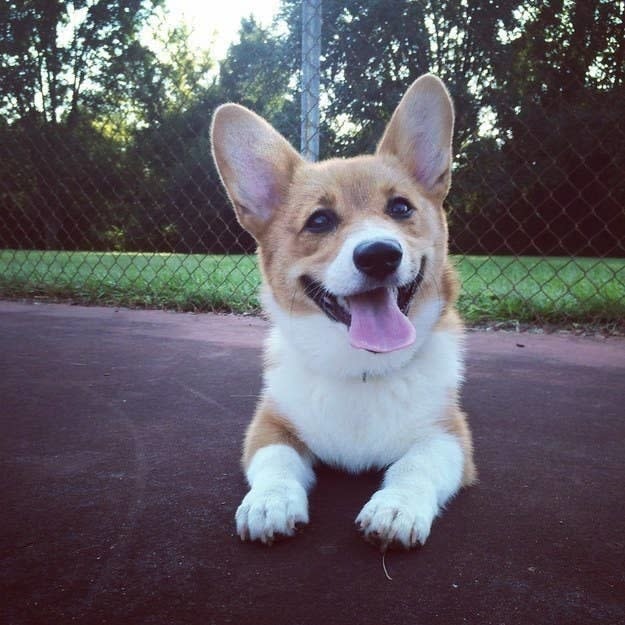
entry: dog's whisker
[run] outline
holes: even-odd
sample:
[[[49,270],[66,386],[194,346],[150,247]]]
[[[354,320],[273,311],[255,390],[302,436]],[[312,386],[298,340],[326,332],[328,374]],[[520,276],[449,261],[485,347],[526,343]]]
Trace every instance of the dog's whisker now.
[[[293,315],[293,311],[295,303],[295,300],[297,296],[297,291],[298,287],[296,284],[295,288],[293,288],[292,292],[292,296],[290,301],[289,314],[291,316]]]

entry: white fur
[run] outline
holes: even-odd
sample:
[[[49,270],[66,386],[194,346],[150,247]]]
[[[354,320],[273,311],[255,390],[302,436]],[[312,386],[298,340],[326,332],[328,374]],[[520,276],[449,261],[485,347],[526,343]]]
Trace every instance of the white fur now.
[[[318,354],[312,359],[292,343],[293,328],[284,337],[281,327],[276,327],[270,337],[271,360],[277,364],[265,372],[266,392],[276,404],[281,414],[287,415],[301,439],[321,461],[355,472],[388,466],[404,455],[416,442],[429,434],[439,434],[438,422],[449,403],[450,392],[460,385],[463,373],[460,337],[449,331],[434,332],[422,337],[418,353],[409,348],[398,353],[408,352],[412,357],[404,356],[399,367],[396,354],[370,354],[363,351],[360,371],[348,365],[359,351],[349,346],[345,340],[334,340],[316,332],[319,320],[313,316],[299,319],[298,327],[302,334],[313,332],[316,336]],[[387,364],[376,368],[371,361],[379,359]],[[308,342],[314,343],[314,336],[308,336]]]
[[[457,439],[442,430],[439,421],[449,403],[450,392],[458,388],[463,378],[462,336],[452,331],[431,331],[441,312],[441,300],[434,299],[420,303],[412,319],[418,334],[415,346],[392,354],[370,354],[351,347],[341,324],[329,321],[322,314],[297,317],[289,316],[268,300],[275,325],[268,341],[271,365],[265,373],[265,391],[276,404],[281,414],[288,415],[300,438],[320,461],[354,472],[375,468],[389,467],[382,487],[363,508],[356,521],[367,538],[373,538],[384,547],[395,542],[409,548],[427,540],[432,522],[445,502],[460,489],[463,467],[463,452]],[[273,520],[256,523],[248,533],[265,541],[276,533],[291,535],[294,521],[274,512],[264,516]],[[277,474],[270,466],[272,457],[262,449],[255,456],[248,476],[251,484],[257,472],[266,475]],[[274,499],[286,500],[291,494],[278,494],[278,484],[272,482],[270,502],[257,501],[257,507],[275,508]],[[300,522],[306,522],[308,514],[301,511],[305,488],[299,488]],[[292,482],[283,474],[281,488],[291,493]],[[254,485],[241,507],[256,500]],[[265,496],[266,489],[257,489],[258,498]],[[285,511],[289,505],[280,504]]]
[[[442,432],[425,437],[414,443],[407,453],[387,470],[382,489],[375,493],[359,514],[356,520],[366,537],[371,537],[384,546],[396,542],[407,548],[424,543],[428,536],[432,522],[441,508],[457,491],[461,484],[463,465],[463,454],[459,442],[452,436]]]
[[[315,478],[310,464],[291,447],[287,445],[274,444],[264,447],[257,451],[251,462],[246,475],[251,488],[243,500],[236,513],[237,532],[242,539],[259,540],[265,543],[271,543],[276,534],[293,535],[297,523],[308,523],[307,492],[314,482]]]
[[[411,319],[417,331],[416,343],[408,348],[387,354],[374,354],[351,347],[343,324],[330,321],[323,313],[295,317],[282,310],[267,290],[264,301],[274,323],[267,345],[270,365],[265,372],[265,392],[272,400],[281,414],[286,415],[302,440],[319,461],[353,472],[389,467],[382,487],[365,506],[356,520],[366,537],[374,538],[384,546],[394,542],[409,547],[425,541],[439,509],[461,487],[463,454],[457,439],[441,430],[440,420],[449,404],[450,394],[460,386],[463,377],[462,334],[454,331],[432,331],[442,309],[442,302],[437,298],[421,301],[416,305]],[[308,522],[307,491],[315,480],[310,463],[286,445],[271,445],[256,452],[247,473],[251,488],[236,513],[237,529],[240,537],[270,543],[276,534],[293,535],[295,524]]]
[[[357,229],[347,236],[340,250],[334,260],[328,265],[322,282],[329,291],[336,295],[349,295],[363,291],[367,283],[367,277],[355,267],[353,260],[354,249],[361,243],[380,239],[394,239],[400,244],[403,254],[401,262],[395,273],[395,281],[397,286],[410,282],[414,277],[419,266],[417,261],[416,267],[412,267],[410,253],[403,238],[397,230],[381,225],[369,220],[359,225]]]
[[[283,310],[276,302],[268,288],[264,289],[263,296],[263,305],[274,323],[267,347],[272,361],[278,361],[292,352],[291,357],[307,369],[328,378],[339,378],[354,377],[360,379],[365,374],[369,376],[382,376],[400,370],[412,360],[428,338],[442,310],[443,303],[437,298],[420,301],[417,293],[411,320],[416,330],[416,338],[413,344],[406,348],[392,352],[377,354],[352,347],[349,342],[347,326],[331,320],[320,311],[316,314],[301,316],[294,316]],[[460,337],[454,335],[456,342],[460,351]],[[453,361],[461,359],[459,354],[454,356]]]

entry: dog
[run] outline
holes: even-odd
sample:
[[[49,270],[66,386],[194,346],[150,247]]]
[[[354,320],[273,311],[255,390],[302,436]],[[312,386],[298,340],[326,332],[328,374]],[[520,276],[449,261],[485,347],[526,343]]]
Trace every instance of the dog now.
[[[425,542],[435,518],[456,493],[476,480],[471,432],[458,400],[463,376],[463,326],[455,307],[459,285],[447,252],[447,224],[442,204],[450,188],[454,113],[449,93],[440,79],[427,73],[412,84],[392,115],[374,154],[314,163],[304,160],[280,133],[255,113],[232,102],[215,109],[210,136],[215,163],[240,224],[256,239],[262,279],[262,303],[272,323],[267,343],[264,388],[244,441],[243,465],[250,488],[234,516],[239,538],[271,544],[276,538],[290,536],[309,521],[307,494],[315,482],[314,464],[323,463],[354,473],[375,469],[386,470],[381,485],[355,519],[364,538],[382,547],[413,548]]]

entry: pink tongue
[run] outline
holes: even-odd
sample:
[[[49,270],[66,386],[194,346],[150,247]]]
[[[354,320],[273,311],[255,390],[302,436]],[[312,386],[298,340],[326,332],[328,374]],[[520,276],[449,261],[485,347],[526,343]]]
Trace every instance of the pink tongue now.
[[[385,288],[378,288],[369,292],[352,296],[346,298],[349,304],[351,315],[351,323],[349,329],[350,342],[353,347],[368,350],[374,352],[391,352],[411,345],[416,337],[415,328],[405,315],[399,310],[393,290]]]

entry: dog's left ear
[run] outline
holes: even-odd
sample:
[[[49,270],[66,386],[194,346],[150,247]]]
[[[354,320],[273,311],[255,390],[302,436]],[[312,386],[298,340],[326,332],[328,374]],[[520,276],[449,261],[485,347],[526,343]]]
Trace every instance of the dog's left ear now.
[[[393,154],[406,166],[417,182],[421,184],[427,192],[442,200],[447,194],[451,180],[451,170],[452,140],[454,116],[452,103],[449,94],[442,81],[434,75],[426,74],[415,81],[408,90],[397,107],[378,146],[377,154]]]

